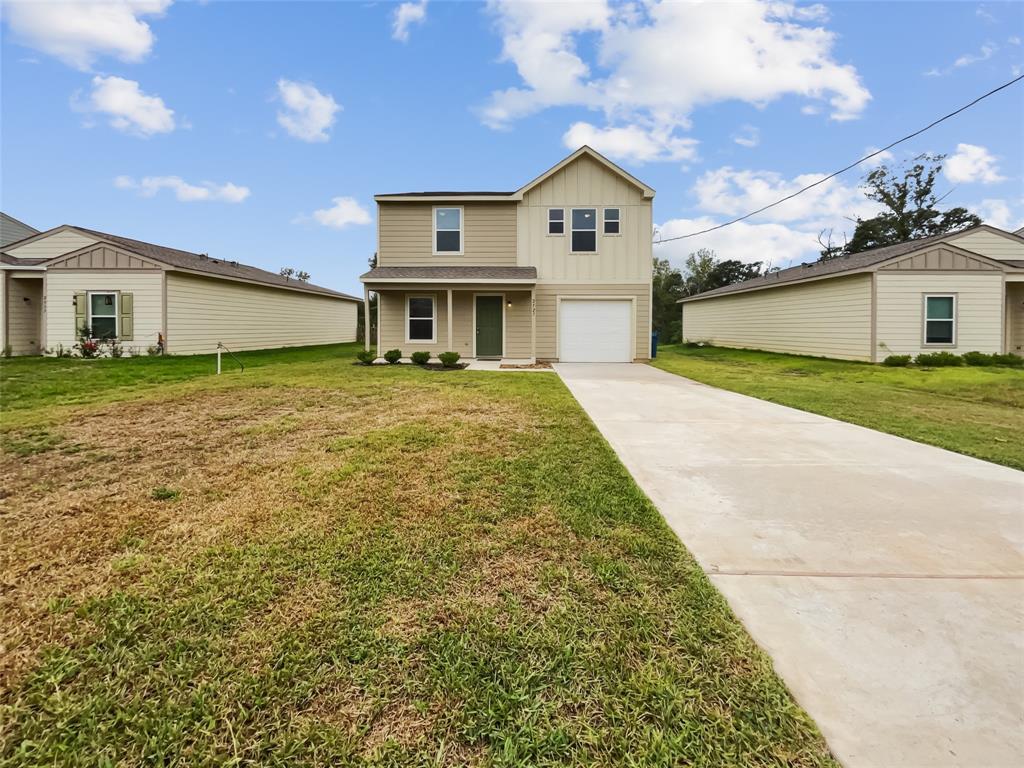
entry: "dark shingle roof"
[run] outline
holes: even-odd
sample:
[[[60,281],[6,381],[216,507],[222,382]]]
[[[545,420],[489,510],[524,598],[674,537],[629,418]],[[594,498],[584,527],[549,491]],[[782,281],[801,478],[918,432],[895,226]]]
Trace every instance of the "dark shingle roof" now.
[[[330,295],[360,301],[356,297],[313,284],[292,279],[287,279],[280,275],[241,263],[221,260],[198,254],[79,227],[73,227],[80,231],[121,246],[138,254],[173,267],[206,273],[213,275],[238,279],[279,287],[285,287],[309,292]]]
[[[1002,263],[1006,264],[1014,268],[1020,268],[1024,269],[1024,260],[1002,260]]]
[[[535,267],[489,266],[462,266],[390,267],[385,266],[372,269],[361,276],[361,280],[368,283],[377,280],[537,280],[537,271]]]
[[[863,269],[886,260],[918,250],[922,247],[974,229],[971,227],[955,233],[948,233],[910,240],[889,246],[878,247],[846,256],[837,257],[829,260],[803,264],[684,298],[680,302],[684,302],[763,287],[774,286]]]
[[[506,197],[513,195],[515,191],[416,191],[414,192],[388,193],[383,193],[375,195],[375,197],[450,197],[473,196],[483,196]]]

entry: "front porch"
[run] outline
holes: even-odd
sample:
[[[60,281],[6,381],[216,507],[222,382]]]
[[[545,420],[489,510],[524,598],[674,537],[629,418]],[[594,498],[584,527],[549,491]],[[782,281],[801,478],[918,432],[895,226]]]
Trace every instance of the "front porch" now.
[[[369,292],[377,293],[377,317],[376,339],[372,339],[368,330],[363,341],[368,350],[375,343],[379,354],[398,348],[406,359],[415,351],[427,351],[434,357],[445,351],[457,351],[462,359],[504,360],[531,363],[536,360],[537,325],[536,320],[535,271],[531,268],[503,267],[427,268],[378,268],[364,275],[364,328],[371,329]]]

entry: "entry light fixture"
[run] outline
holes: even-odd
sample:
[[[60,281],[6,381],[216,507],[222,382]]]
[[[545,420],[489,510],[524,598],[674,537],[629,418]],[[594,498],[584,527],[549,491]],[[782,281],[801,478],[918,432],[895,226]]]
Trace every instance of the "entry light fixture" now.
[[[507,307],[510,308],[512,307],[512,303],[511,300],[508,300],[507,303]]]

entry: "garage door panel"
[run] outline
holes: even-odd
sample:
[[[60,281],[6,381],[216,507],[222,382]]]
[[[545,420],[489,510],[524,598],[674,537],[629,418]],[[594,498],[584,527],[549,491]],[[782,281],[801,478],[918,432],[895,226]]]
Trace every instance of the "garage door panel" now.
[[[559,359],[564,362],[630,362],[632,358],[631,347],[632,325],[632,302],[628,300],[598,300],[564,299],[560,302],[559,315]]]

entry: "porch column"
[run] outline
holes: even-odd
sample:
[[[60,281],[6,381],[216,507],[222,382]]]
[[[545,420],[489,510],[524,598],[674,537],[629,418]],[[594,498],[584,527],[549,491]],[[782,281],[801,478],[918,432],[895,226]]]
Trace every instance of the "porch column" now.
[[[531,347],[532,361],[536,363],[536,308],[535,289],[531,288],[530,293],[531,332]]]
[[[449,288],[447,291],[447,337],[448,351],[455,351],[454,345],[452,337],[453,331],[453,289]]]
[[[369,352],[370,346],[370,291],[368,287],[364,285],[364,308],[363,312],[364,326],[364,349]]]

